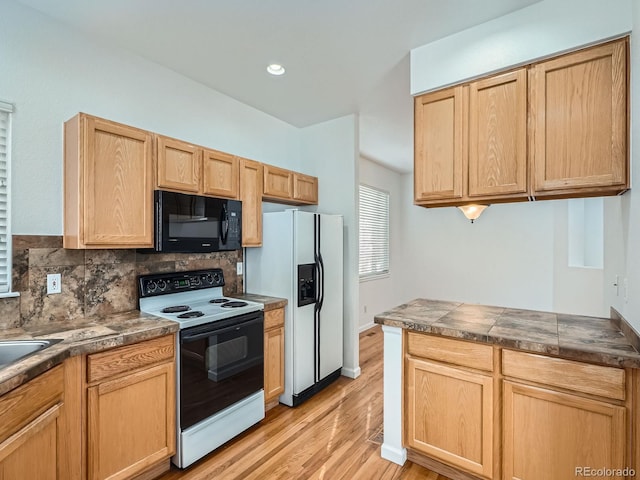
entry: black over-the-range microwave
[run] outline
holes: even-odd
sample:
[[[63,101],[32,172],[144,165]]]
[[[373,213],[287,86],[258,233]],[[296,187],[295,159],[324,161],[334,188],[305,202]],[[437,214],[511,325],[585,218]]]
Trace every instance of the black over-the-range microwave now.
[[[221,251],[238,250],[242,248],[241,233],[242,220],[241,201],[156,190],[154,194],[155,200],[155,238],[154,251],[159,252],[194,253],[201,253]]]

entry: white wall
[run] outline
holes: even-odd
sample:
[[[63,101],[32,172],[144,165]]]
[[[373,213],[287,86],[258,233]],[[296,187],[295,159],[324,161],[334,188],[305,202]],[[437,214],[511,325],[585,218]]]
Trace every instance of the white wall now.
[[[600,0],[543,0],[528,7],[415,49],[411,51],[411,93],[415,94],[435,89],[517,65],[626,33],[632,30],[631,8],[633,0],[604,1]]]
[[[516,204],[491,205],[473,225],[458,209],[452,207],[427,209],[413,205],[413,175],[404,175],[403,224],[403,269],[406,273],[402,292],[404,302],[417,297],[543,310],[553,310],[554,236],[554,202],[537,202],[526,205]]]
[[[299,130],[272,117],[179,75],[167,69],[124,51],[105,47],[20,4],[4,0],[0,5],[0,55],[2,70],[0,77],[0,99],[14,104],[12,194],[13,234],[62,234],[62,123],[80,111],[258,160],[304,171],[299,152]]]
[[[374,319],[375,315],[396,306],[405,300],[401,294],[401,287],[404,276],[401,259],[404,239],[401,235],[402,217],[402,210],[404,206],[402,202],[402,175],[368,159],[360,156],[359,165],[359,182],[388,192],[390,196],[390,271],[387,277],[361,281],[359,285],[359,326],[361,331],[374,325]]]
[[[350,115],[302,129],[301,153],[306,172],[325,180],[319,182],[319,204],[316,210],[321,213],[334,213],[343,215],[345,232],[344,243],[344,361],[343,374],[355,378],[360,374],[358,344],[358,222],[357,216],[358,154],[358,117]]]

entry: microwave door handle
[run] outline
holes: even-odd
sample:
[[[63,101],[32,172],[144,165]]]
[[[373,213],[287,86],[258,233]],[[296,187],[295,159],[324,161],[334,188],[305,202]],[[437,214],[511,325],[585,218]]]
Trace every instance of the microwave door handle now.
[[[226,205],[223,204],[221,213],[220,218],[221,216],[220,227],[220,236],[222,244],[226,244],[228,235],[229,227],[229,217]]]

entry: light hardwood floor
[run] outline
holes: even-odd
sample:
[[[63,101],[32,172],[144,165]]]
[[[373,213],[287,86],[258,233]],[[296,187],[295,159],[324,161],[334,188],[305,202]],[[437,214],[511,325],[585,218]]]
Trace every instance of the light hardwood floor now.
[[[159,480],[305,479],[344,480],[360,479],[365,480],[450,480],[408,461],[403,467],[380,458],[380,444],[372,440],[378,438],[382,424],[382,364],[383,342],[381,328],[377,326],[360,334],[360,363],[362,374],[354,380],[341,377],[334,383],[299,407],[291,408],[280,405],[269,411],[262,422],[184,471],[174,468]]]

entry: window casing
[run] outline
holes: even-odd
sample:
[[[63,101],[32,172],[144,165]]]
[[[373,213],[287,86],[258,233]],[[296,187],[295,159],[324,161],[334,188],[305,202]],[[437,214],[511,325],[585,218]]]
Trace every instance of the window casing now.
[[[10,207],[10,176],[11,154],[11,120],[13,109],[11,104],[0,101],[0,295],[10,292],[11,286],[11,269],[12,265],[11,250]]]
[[[359,189],[359,275],[361,280],[371,279],[389,275],[389,213],[390,197],[389,193],[366,185],[360,184]]]

